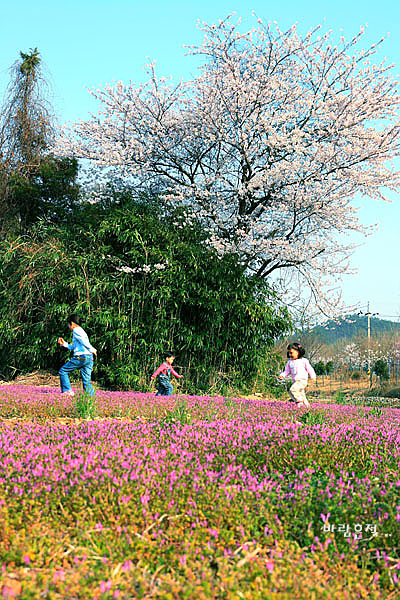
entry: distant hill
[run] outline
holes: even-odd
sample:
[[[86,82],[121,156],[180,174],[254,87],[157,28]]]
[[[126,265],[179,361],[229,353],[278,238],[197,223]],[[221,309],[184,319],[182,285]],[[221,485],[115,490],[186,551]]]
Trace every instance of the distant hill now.
[[[321,341],[327,344],[333,344],[339,340],[346,339],[351,339],[360,336],[366,336],[368,327],[367,322],[367,316],[353,315],[349,315],[342,318],[337,322],[329,319],[324,325],[318,325],[311,329],[310,333],[317,334]],[[400,323],[371,317],[371,337],[377,336],[386,333],[392,333],[400,336]]]

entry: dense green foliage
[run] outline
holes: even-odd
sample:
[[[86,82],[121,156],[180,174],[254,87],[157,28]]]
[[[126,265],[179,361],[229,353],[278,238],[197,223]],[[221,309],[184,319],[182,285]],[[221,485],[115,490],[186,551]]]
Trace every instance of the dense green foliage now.
[[[387,361],[382,359],[378,359],[375,363],[373,369],[375,373],[380,379],[382,381],[387,381],[389,378],[389,371]]]
[[[37,368],[59,368],[66,355],[56,344],[58,335],[67,337],[66,318],[73,311],[85,317],[84,326],[99,354],[94,377],[105,385],[117,388],[147,389],[151,374],[167,349],[173,349],[185,378],[186,389],[221,389],[228,384],[253,384],[262,366],[266,373],[268,360],[277,360],[269,349],[276,336],[283,334],[290,324],[288,315],[264,280],[246,275],[236,255],[220,257],[206,245],[204,232],[192,223],[187,223],[183,212],[168,214],[154,201],[134,201],[127,195],[114,202],[72,208],[68,222],[57,225],[41,222],[25,237],[1,242],[0,251],[0,374],[11,376],[14,370],[27,371]]]
[[[76,181],[78,170],[78,165],[76,159],[62,158],[47,156],[29,173],[29,177],[17,171],[11,173],[9,177],[9,193],[11,205],[16,207],[14,212],[10,211],[8,215],[11,221],[17,215],[19,220],[23,223],[25,227],[30,227],[40,219],[48,220],[55,223],[66,219],[70,214],[72,208],[78,200],[79,192],[79,187]]]
[[[325,365],[323,361],[319,361],[314,365],[314,369],[317,376],[325,375],[326,374]]]
[[[334,368],[334,364],[333,361],[327,361],[325,364],[324,362],[320,360],[314,366],[315,373],[320,376],[323,375],[328,375],[332,373]]]

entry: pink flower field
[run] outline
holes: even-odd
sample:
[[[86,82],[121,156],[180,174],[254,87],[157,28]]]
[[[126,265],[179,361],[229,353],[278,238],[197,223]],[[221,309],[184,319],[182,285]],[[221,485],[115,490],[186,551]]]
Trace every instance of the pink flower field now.
[[[78,415],[77,398],[64,398],[57,389],[20,386],[0,387],[0,464],[1,598],[196,598],[200,599],[398,598],[400,572],[400,409],[314,404],[307,414],[288,402],[196,396],[165,397],[129,392],[97,392],[94,419],[84,419]]]

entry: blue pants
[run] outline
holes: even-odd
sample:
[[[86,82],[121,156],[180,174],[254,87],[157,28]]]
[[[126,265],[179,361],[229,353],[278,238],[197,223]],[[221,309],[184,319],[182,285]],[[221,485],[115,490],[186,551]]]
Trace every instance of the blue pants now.
[[[168,396],[173,394],[173,387],[167,375],[161,374],[159,375],[158,384],[158,390],[156,396],[162,395],[164,396]]]
[[[91,375],[93,367],[93,355],[84,355],[82,356],[75,356],[65,364],[59,370],[61,390],[62,392],[71,391],[71,385],[69,377],[69,373],[75,370],[80,369],[84,390],[90,395],[94,395],[94,389],[91,383]]]

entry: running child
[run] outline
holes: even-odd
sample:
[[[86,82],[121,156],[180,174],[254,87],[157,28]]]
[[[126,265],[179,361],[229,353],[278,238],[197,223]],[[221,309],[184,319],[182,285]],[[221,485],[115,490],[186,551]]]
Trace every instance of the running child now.
[[[287,348],[287,354],[288,360],[286,364],[285,369],[279,376],[282,380],[290,375],[293,383],[289,390],[291,401],[293,401],[299,406],[311,406],[306,396],[305,391],[308,381],[308,375],[314,382],[316,379],[316,374],[308,359],[304,357],[305,351],[303,347],[298,343],[290,343]]]
[[[91,383],[91,375],[93,367],[93,356],[97,356],[97,350],[90,344],[89,339],[85,331],[80,325],[81,321],[79,317],[75,314],[68,317],[67,322],[69,328],[72,332],[72,343],[68,344],[62,337],[58,338],[58,344],[73,351],[73,355],[71,359],[59,369],[61,392],[73,396],[74,396],[69,377],[69,373],[75,370],[80,369],[83,386],[84,390],[90,395],[94,395],[94,389]]]
[[[164,361],[156,370],[153,374],[151,378],[155,379],[158,377],[157,385],[158,389],[156,396],[161,395],[170,396],[173,392],[173,388],[169,378],[171,374],[178,378],[183,378],[183,376],[179,374],[173,369],[172,364],[175,358],[174,354],[171,352],[167,352],[164,356]]]

